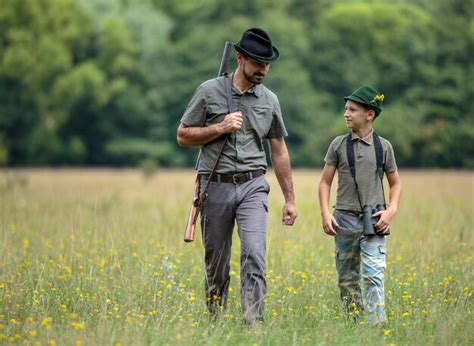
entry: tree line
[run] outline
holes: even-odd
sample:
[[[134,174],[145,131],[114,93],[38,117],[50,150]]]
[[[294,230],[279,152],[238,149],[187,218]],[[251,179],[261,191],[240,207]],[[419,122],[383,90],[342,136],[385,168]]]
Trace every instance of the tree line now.
[[[216,75],[225,40],[238,41],[244,29],[260,26],[268,31],[282,56],[272,66],[265,82],[279,97],[289,136],[287,140],[294,166],[319,167],[332,137],[346,131],[343,119],[343,97],[362,84],[372,85],[385,94],[384,110],[374,126],[379,134],[390,139],[395,149],[400,167],[474,167],[474,129],[473,114],[474,86],[472,56],[474,49],[473,2],[461,0],[257,0],[179,0],[3,0],[0,9],[0,166],[134,166],[146,161],[169,167],[193,166],[198,150],[183,150],[176,145],[176,128],[196,85]]]

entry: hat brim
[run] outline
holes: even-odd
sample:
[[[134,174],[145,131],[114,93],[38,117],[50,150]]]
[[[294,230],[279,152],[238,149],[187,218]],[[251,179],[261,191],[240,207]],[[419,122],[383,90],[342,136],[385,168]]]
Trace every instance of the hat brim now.
[[[270,57],[265,57],[254,54],[248,51],[241,47],[237,44],[234,44],[235,49],[240,53],[250,57],[258,61],[265,62],[272,62],[276,61],[279,57],[279,52],[277,48],[273,46],[273,55]]]
[[[376,113],[376,115],[379,115],[381,113],[382,109],[372,104],[368,103],[367,103],[362,99],[356,96],[352,95],[344,97],[344,101],[350,100],[356,102],[369,108],[374,110]]]

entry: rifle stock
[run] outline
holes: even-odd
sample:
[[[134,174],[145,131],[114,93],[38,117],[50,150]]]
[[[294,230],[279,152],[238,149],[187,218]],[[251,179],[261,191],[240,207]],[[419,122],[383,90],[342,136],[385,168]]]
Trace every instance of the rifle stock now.
[[[196,222],[200,212],[205,199],[207,197],[205,192],[201,197],[199,183],[199,176],[196,176],[196,184],[192,202],[185,231],[184,242],[188,243],[193,241],[195,232]],[[218,77],[225,75],[227,72],[229,64],[229,59],[232,52],[233,47],[233,43],[229,41],[226,41],[218,73]]]
[[[196,182],[195,191],[193,197],[193,199],[189,213],[188,219],[185,231],[184,240],[186,242],[192,242],[194,239],[196,223],[198,217],[200,212],[201,206],[199,195],[199,180],[196,176]]]

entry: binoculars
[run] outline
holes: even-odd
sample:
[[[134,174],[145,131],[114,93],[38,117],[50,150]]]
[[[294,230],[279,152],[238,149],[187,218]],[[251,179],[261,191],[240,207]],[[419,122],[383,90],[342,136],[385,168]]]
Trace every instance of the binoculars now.
[[[367,236],[371,236],[377,234],[375,230],[374,226],[378,221],[380,217],[373,217],[372,215],[377,212],[385,210],[385,206],[382,204],[376,204],[375,208],[371,205],[364,205],[363,210],[362,216],[363,222],[363,234]]]

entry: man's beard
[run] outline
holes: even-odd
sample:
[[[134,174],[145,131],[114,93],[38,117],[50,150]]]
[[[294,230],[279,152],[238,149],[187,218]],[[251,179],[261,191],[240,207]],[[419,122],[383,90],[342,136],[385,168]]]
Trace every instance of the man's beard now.
[[[254,84],[259,84],[263,83],[264,77],[264,75],[258,72],[251,75],[247,74],[247,73],[244,66],[243,70],[243,74],[246,80],[251,83]]]

